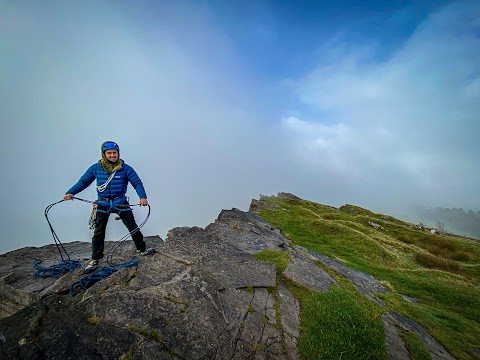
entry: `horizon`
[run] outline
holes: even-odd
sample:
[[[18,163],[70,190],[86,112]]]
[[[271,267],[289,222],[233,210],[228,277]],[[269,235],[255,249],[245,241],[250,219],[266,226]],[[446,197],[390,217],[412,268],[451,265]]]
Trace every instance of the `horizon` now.
[[[63,198],[64,194],[100,156],[100,143],[112,139],[120,145],[120,157],[137,171],[144,184],[153,213],[143,229],[144,235],[160,235],[163,239],[169,229],[179,226],[205,226],[214,220],[222,209],[238,208],[247,212],[251,199],[284,191],[317,203],[338,207],[347,203],[416,223],[412,209],[417,206],[480,210],[480,176],[478,147],[480,92],[480,3],[473,1],[371,1],[359,3],[353,0],[328,3],[258,1],[244,5],[214,1],[155,1],[83,3],[44,1],[38,4],[20,0],[0,3],[0,28],[2,35],[0,78],[0,98],[2,179],[0,185],[5,206],[0,224],[4,233],[0,246],[0,254],[27,246],[40,246],[53,243],[43,212],[46,206]],[[51,209],[52,223],[62,242],[91,240],[87,224],[91,208],[76,201]],[[106,239],[118,239],[127,232],[124,227],[110,218]],[[77,197],[94,200],[96,196],[93,184]],[[139,224],[145,216],[145,209],[134,210]],[[135,204],[139,199],[130,185],[127,193]]]
[[[452,236],[451,235],[467,239],[476,241],[480,241],[480,236],[468,235],[462,234],[462,231],[452,230],[448,227],[446,235]],[[418,223],[430,228],[437,228],[432,219],[431,221],[419,218],[411,223],[413,225]],[[365,208],[357,204],[347,203],[333,208],[338,209],[343,206],[354,206],[369,211],[371,211],[376,214],[381,214],[371,209]],[[159,234],[151,233],[153,234],[143,234],[147,237],[151,237],[160,236],[163,242],[166,240],[166,235],[172,228],[167,231],[163,236]],[[68,241],[64,241],[61,239],[59,239],[62,244],[64,243],[66,244],[71,242],[80,241],[90,243],[92,239],[79,240],[73,239]],[[226,209],[220,209],[217,216],[204,226],[201,228],[204,228],[208,225],[214,223],[215,221],[223,210],[230,210],[230,208]],[[19,250],[33,245],[27,245],[24,247],[16,248],[2,252],[1,251],[0,255],[13,251]],[[55,241],[51,241],[51,242],[43,244],[35,245],[35,247],[41,247],[46,246],[55,245]],[[141,224],[145,219],[137,215],[137,223]],[[260,196],[277,196],[281,192],[277,192],[277,194],[268,195],[260,194],[257,200],[260,199]],[[126,235],[127,231],[126,229],[123,234],[120,234],[121,230],[116,229],[118,234],[117,236]],[[118,241],[121,239],[109,239],[108,237],[104,240],[109,241]],[[431,208],[426,210],[445,209],[452,210],[447,208]],[[403,218],[393,217],[399,220],[409,222],[409,221]],[[332,206],[332,205],[327,204],[317,203],[321,205]],[[130,236],[126,239],[122,241],[132,240]],[[187,224],[182,225],[188,227],[194,227]],[[308,199],[301,199],[303,200],[315,202]],[[384,214],[382,215],[393,216],[390,214]],[[247,209],[240,211],[249,211]],[[56,226],[53,226],[54,231]],[[53,222],[52,220],[50,217],[50,221]],[[464,210],[463,208],[458,210]],[[113,221],[112,217],[110,220]],[[77,200],[78,203],[80,200]],[[291,194],[295,196],[295,194]],[[183,226],[181,225],[179,227]]]

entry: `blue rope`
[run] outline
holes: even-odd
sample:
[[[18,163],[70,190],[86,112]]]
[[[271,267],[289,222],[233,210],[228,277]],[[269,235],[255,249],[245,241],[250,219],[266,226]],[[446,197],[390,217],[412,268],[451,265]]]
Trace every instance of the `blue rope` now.
[[[44,214],[49,226],[57,248],[62,260],[60,263],[46,267],[41,266],[42,260],[38,259],[34,260],[33,267],[38,270],[34,274],[35,277],[40,277],[44,278],[53,277],[57,278],[61,275],[67,272],[71,272],[84,263],[76,260],[71,260],[66,250],[55,232],[51,223],[48,217],[48,213],[53,206],[65,201],[64,199],[47,206],[45,210]],[[77,282],[71,285],[70,290],[70,296],[73,297],[92,286],[99,281],[109,276],[120,269],[126,267],[133,267],[139,264],[139,260],[132,260],[126,263],[117,265],[113,264],[112,259],[113,253],[118,246],[122,243],[130,236],[139,230],[148,220],[150,213],[150,207],[148,204],[148,213],[146,218],[138,227],[128,234],[123,237],[110,251],[107,257],[107,262],[110,267],[105,267],[94,273],[84,277]],[[122,211],[131,211],[130,206],[136,206],[141,204],[131,205],[123,205],[124,209],[120,209],[118,206],[123,207],[119,204],[113,204],[111,200],[109,212],[116,209],[119,213]],[[89,203],[95,204],[99,201],[92,201],[74,197],[75,199]]]
[[[34,260],[33,267],[38,270],[34,274],[35,277],[47,278],[52,277],[58,278],[61,275],[67,272],[72,272],[78,267],[82,265],[82,261],[70,260],[63,260],[59,263],[51,266],[41,266],[42,260],[38,259]]]
[[[138,260],[131,260],[123,264],[117,265],[114,267],[105,267],[93,273],[82,278],[78,281],[72,284],[70,288],[70,297],[74,297],[92,286],[96,283],[108,277],[122,268],[138,266],[139,262]]]

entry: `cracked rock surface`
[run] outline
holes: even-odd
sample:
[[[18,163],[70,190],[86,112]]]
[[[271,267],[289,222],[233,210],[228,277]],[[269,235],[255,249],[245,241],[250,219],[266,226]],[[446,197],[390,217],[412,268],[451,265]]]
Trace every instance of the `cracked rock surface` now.
[[[63,359],[67,358],[84,359],[102,358],[109,359],[129,358],[135,359],[298,359],[297,342],[299,334],[299,304],[285,284],[277,281],[276,265],[257,260],[250,254],[266,249],[287,250],[288,241],[281,236],[279,229],[255,215],[234,209],[221,213],[217,221],[206,228],[178,228],[170,230],[166,243],[158,237],[146,237],[147,246],[158,249],[154,255],[140,259],[138,267],[123,268],[97,283],[83,293],[71,298],[68,294],[69,286],[84,276],[81,267],[56,279],[33,278],[32,262],[36,258],[42,258],[47,266],[59,260],[56,246],[23,249],[3,255],[0,259],[0,274],[4,279],[0,286],[1,297],[9,299],[10,307],[3,309],[0,331],[2,338],[2,353],[6,358],[29,359]],[[90,243],[76,242],[65,246],[72,259],[89,259]],[[128,240],[115,252],[114,260],[118,265],[135,257],[133,244]],[[114,244],[107,242],[107,249]]]
[[[140,259],[139,266],[123,268],[73,298],[69,296],[69,287],[83,277],[83,266],[58,278],[35,278],[32,264],[35,259],[42,259],[46,267],[59,261],[58,249],[53,245],[20,249],[0,256],[0,342],[1,358],[10,359],[265,359],[301,359],[296,346],[301,333],[299,300],[294,297],[284,279],[322,293],[339,284],[323,267],[350,280],[364,296],[383,305],[375,294],[389,291],[370,275],[351,269],[337,261],[298,246],[291,247],[290,241],[283,236],[280,229],[252,213],[232,209],[222,211],[216,220],[204,229],[196,227],[182,227],[171,229],[165,242],[158,236],[146,237],[147,246],[156,248],[157,252],[151,256],[139,258],[131,241],[127,241],[114,252],[113,261],[119,265],[135,258]],[[416,332],[426,343],[433,359],[453,359],[420,325],[400,314],[389,313],[383,317],[389,356],[393,359],[409,358],[397,330]],[[257,260],[252,255],[263,250],[287,251],[291,259],[283,274],[279,274],[275,265]],[[74,242],[64,245],[72,260],[89,260],[92,246],[86,242]],[[106,254],[116,243],[106,242]],[[261,200],[254,207],[261,208]],[[99,267],[106,266],[105,260]]]

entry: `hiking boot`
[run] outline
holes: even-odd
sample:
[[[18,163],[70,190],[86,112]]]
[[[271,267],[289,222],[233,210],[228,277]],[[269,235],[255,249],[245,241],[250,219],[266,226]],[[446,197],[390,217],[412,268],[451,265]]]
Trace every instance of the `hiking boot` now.
[[[99,263],[99,260],[91,260],[85,268],[84,271],[84,273],[90,273],[94,271],[97,267]]]
[[[157,251],[156,250],[152,248],[149,248],[143,251],[137,250],[136,251],[138,254],[139,252],[141,256],[148,256],[153,254]]]

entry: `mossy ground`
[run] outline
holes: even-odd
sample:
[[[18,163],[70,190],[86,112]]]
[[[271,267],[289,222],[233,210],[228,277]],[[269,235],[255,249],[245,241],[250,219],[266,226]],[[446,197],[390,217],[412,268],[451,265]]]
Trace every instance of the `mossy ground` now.
[[[409,223],[351,205],[344,206],[338,209],[308,201],[273,197],[266,199],[275,210],[262,210],[260,216],[283,229],[293,243],[336,259],[353,268],[370,274],[390,288],[393,292],[381,296],[389,308],[383,310],[357,294],[355,289],[343,286],[321,294],[296,289],[296,294],[301,301],[302,335],[299,342],[299,351],[307,359],[334,358],[332,351],[342,355],[342,359],[385,358],[383,331],[379,317],[382,311],[399,311],[423,325],[453,356],[459,359],[480,359],[474,349],[480,349],[480,242],[462,238],[434,235],[426,231],[415,230]],[[405,336],[409,349],[418,348],[413,337]],[[268,254],[264,257],[270,257],[284,267],[284,258],[275,259],[276,255]],[[400,294],[417,299],[418,303],[407,302]],[[384,230],[372,228],[368,222],[373,222],[382,226]]]

